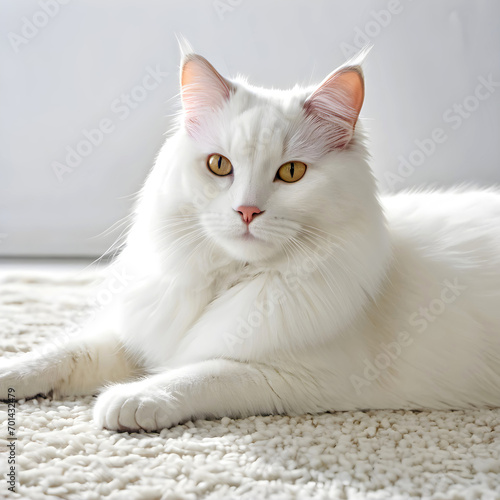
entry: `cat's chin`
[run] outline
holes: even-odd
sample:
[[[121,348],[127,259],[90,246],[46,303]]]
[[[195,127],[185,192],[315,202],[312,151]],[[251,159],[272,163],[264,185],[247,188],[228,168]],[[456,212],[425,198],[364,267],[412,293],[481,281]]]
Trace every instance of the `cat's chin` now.
[[[240,261],[255,262],[266,260],[274,256],[280,251],[275,245],[251,233],[248,232],[241,235],[230,237],[226,237],[218,238],[218,242],[230,256]]]

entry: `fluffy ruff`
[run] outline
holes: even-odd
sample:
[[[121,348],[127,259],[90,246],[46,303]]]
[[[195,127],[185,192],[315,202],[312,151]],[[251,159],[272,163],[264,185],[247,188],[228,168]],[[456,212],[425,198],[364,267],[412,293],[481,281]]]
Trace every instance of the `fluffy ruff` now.
[[[420,498],[447,499],[500,498],[500,410],[440,411],[423,412],[403,411],[344,412],[300,417],[252,417],[247,419],[192,422],[156,433],[118,433],[97,429],[92,420],[93,397],[54,400],[39,398],[17,403],[16,422],[17,486],[12,498],[117,499],[259,499],[397,499]],[[1,355],[7,357],[36,348],[73,325],[93,296],[92,275],[51,277],[43,275],[26,274],[2,278],[0,289]],[[5,477],[7,466],[6,413],[3,402],[0,469],[3,478],[0,497],[8,495]]]

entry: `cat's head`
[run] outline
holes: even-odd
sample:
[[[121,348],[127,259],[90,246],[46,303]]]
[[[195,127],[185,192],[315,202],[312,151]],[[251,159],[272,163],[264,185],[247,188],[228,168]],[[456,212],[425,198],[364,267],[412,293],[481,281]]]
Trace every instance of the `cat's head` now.
[[[362,70],[357,62],[347,63],[332,73],[319,85],[306,88],[296,86],[290,90],[273,90],[253,87],[241,78],[232,80],[222,77],[207,60],[191,53],[184,56],[181,66],[181,95],[183,108],[179,130],[167,145],[162,161],[161,155],[157,168],[167,168],[161,162],[169,162],[167,178],[170,214],[178,208],[177,220],[183,217],[200,231],[213,247],[240,261],[254,262],[284,257],[334,236],[341,239],[377,209],[373,180],[366,161],[366,153],[357,121],[364,100],[364,82]]]

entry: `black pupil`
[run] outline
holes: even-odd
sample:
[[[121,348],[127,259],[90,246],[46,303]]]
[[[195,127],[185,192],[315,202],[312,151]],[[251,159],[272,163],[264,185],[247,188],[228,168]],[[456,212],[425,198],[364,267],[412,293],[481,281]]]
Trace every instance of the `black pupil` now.
[[[290,175],[292,179],[294,176],[294,164],[293,161],[290,165]]]
[[[218,163],[218,169],[222,168],[221,167],[222,158],[223,157],[219,156]]]

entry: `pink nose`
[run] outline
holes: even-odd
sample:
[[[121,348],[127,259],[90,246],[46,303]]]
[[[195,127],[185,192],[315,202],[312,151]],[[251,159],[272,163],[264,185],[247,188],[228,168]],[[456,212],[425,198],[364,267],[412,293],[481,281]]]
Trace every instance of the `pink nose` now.
[[[260,209],[258,207],[254,206],[241,206],[236,209],[237,212],[239,212],[243,220],[246,224],[250,224],[254,217],[262,213]]]

